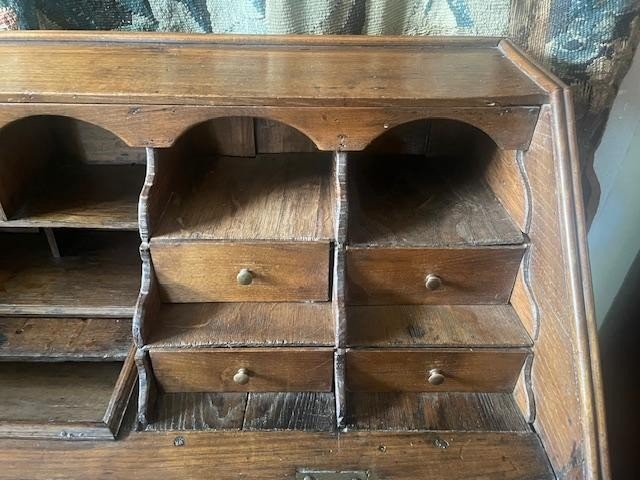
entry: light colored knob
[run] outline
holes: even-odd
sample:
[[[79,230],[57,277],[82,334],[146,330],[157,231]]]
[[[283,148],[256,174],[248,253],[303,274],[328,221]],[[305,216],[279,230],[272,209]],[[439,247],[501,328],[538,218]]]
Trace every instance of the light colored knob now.
[[[253,280],[253,275],[248,269],[244,268],[242,269],[241,269],[237,275],[237,281],[239,285],[249,285],[251,284]]]
[[[442,373],[440,369],[431,369],[428,373],[428,382],[433,385],[439,385],[443,384],[445,380],[445,376]]]
[[[248,383],[250,379],[249,372],[246,368],[240,368],[233,377],[233,381],[237,384],[242,385],[244,385]]]
[[[440,277],[434,274],[428,274],[426,277],[425,281],[425,285],[428,290],[436,290],[440,288],[442,284],[442,281]]]

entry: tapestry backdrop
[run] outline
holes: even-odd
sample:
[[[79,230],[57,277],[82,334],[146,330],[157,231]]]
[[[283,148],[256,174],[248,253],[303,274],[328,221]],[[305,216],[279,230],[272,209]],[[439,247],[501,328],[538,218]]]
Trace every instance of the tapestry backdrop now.
[[[269,34],[368,34],[509,36],[574,89],[587,215],[592,218],[598,203],[599,191],[593,170],[593,154],[599,142],[618,86],[627,70],[640,36],[640,0],[0,0],[0,29],[69,29]]]

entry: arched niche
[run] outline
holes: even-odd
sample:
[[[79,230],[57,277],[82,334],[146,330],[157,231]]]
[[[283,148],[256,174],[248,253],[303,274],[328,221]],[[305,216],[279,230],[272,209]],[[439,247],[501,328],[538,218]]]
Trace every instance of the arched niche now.
[[[351,244],[368,246],[449,247],[517,244],[522,242],[522,232],[525,226],[528,201],[525,182],[517,164],[517,150],[504,150],[484,131],[466,122],[444,118],[427,118],[396,125],[375,138],[362,152],[355,152],[349,155],[349,174],[350,210],[349,237]]]
[[[21,118],[6,125],[0,130],[0,205],[2,209],[0,218],[9,227],[77,227],[137,230],[137,201],[144,180],[146,157],[144,148],[131,148],[115,134],[96,125],[70,117],[57,115],[39,115]]]

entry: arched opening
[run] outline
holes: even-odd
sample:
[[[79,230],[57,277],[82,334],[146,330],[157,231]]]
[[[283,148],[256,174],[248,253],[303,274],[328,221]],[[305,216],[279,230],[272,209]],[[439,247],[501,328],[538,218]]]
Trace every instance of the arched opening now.
[[[331,166],[331,153],[319,151],[310,139],[292,127],[269,119],[248,117],[224,117],[205,122],[188,129],[169,149],[156,149],[158,168],[173,179],[163,192],[156,190],[155,194],[165,197],[158,202],[167,202],[162,214],[150,219],[152,240],[182,240],[189,239],[224,240],[330,241],[333,231],[330,182]]]
[[[395,127],[377,138],[362,152],[351,156],[349,173],[351,209],[349,234],[351,244],[373,246],[448,247],[515,244],[522,242],[522,234],[489,183],[497,175],[486,175],[509,156],[509,168],[516,168],[515,151],[502,151],[487,134],[469,124],[445,119],[431,119],[412,122]]]
[[[2,209],[1,220],[7,221],[6,227],[57,227],[137,230],[137,201],[144,179],[146,155],[144,149],[130,147],[114,134],[97,126],[68,117],[54,116],[34,116],[15,121],[0,130],[0,205]]]

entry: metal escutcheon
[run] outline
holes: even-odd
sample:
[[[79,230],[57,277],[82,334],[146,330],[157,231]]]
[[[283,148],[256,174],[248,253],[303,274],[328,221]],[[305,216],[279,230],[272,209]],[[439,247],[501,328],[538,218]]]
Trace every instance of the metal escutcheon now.
[[[250,379],[249,372],[246,368],[240,368],[233,377],[233,381],[237,384],[242,385],[244,385],[248,383]]]

